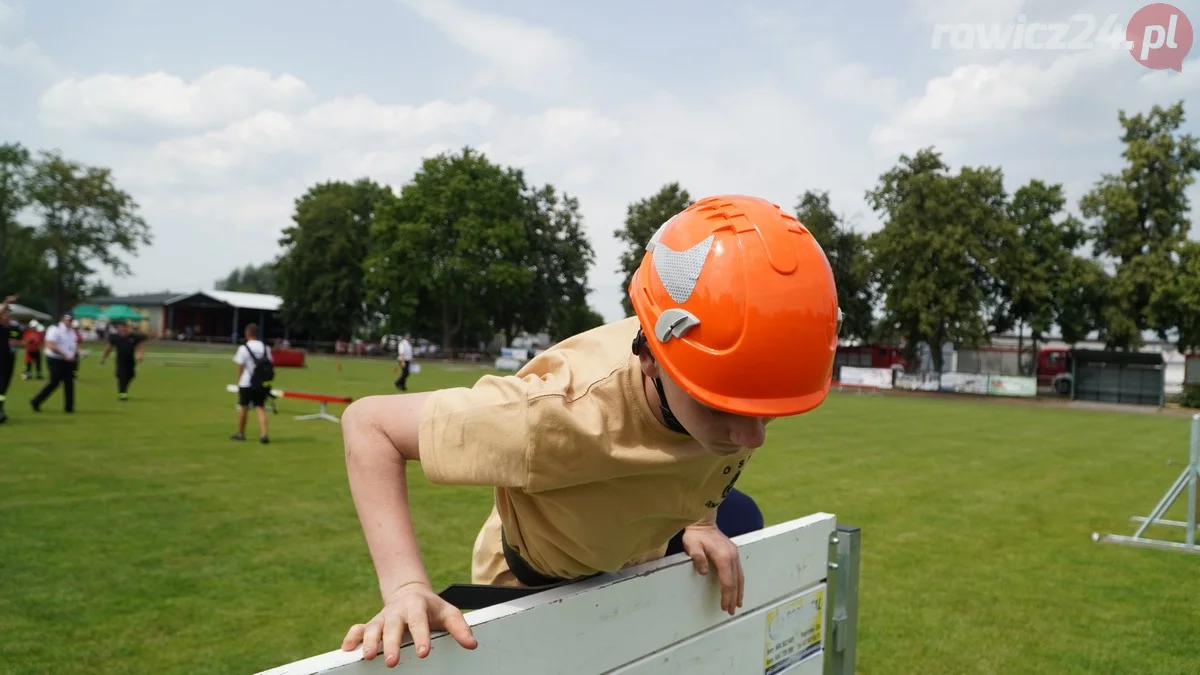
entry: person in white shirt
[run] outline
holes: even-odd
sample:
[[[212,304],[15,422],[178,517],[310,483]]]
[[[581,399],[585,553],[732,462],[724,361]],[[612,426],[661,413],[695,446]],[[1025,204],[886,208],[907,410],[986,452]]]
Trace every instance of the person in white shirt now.
[[[41,405],[62,385],[64,394],[64,412],[74,413],[75,365],[77,361],[79,343],[77,334],[72,325],[73,316],[69,312],[62,315],[59,322],[47,329],[44,344],[44,354],[50,377],[49,381],[31,401],[31,406],[35,412],[40,412]]]
[[[257,323],[249,323],[244,330],[245,342],[238,347],[233,360],[237,365],[238,389],[238,421],[237,432],[232,436],[232,440],[241,441],[245,440],[245,428],[247,420],[247,409],[253,406],[256,410],[260,432],[260,442],[266,445],[269,441],[265,404],[271,385],[269,381],[260,383],[255,381],[256,360],[271,362],[271,349],[259,339]]]
[[[409,334],[404,334],[398,344],[397,358],[400,368],[400,376],[395,382],[396,388],[402,391],[407,391],[406,384],[410,370],[410,366],[413,358],[413,352]]]

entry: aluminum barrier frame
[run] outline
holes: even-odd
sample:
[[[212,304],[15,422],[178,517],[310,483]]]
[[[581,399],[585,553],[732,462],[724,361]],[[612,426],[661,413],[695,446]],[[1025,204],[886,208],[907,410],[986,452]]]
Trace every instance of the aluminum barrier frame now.
[[[484,673],[521,675],[607,673],[626,675],[739,675],[850,675],[856,668],[861,533],[858,528],[838,525],[833,514],[816,513],[733,538],[740,551],[746,584],[744,605],[732,616],[719,610],[719,583],[714,569],[706,577],[696,574],[692,561],[683,554],[549,589],[463,613],[480,645],[474,650],[463,649],[445,632],[434,632],[431,652],[424,660],[415,656],[410,635],[405,637],[398,666],[388,669],[381,653],[370,661],[363,659],[359,648],[347,653],[338,649],[257,673],[261,675],[327,675]],[[495,589],[500,594],[519,594],[523,589]],[[455,586],[460,596],[466,587]]]
[[[1197,544],[1197,490],[1200,479],[1200,413],[1192,415],[1188,464],[1147,517],[1133,516],[1130,521],[1142,523],[1132,536],[1109,534],[1102,539],[1105,543],[1180,551],[1193,554],[1200,554],[1200,548]],[[1183,543],[1151,538],[1143,536],[1147,529],[1153,525],[1185,528],[1185,539]],[[1164,520],[1165,515],[1174,503],[1187,488],[1187,521]]]

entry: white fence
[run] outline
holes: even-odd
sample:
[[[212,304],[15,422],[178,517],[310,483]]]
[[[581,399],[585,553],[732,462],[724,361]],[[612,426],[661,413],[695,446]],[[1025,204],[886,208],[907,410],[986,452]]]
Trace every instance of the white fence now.
[[[894,372],[890,369],[876,368],[861,368],[842,366],[840,377],[840,385],[866,388],[917,391],[937,391],[996,396],[1037,397],[1037,378],[1007,375],[923,371],[913,372]]]
[[[359,650],[344,652],[339,649],[266,671],[258,675],[357,675],[390,673],[530,675],[612,673],[627,675],[736,675],[740,674],[841,675],[854,672],[857,637],[859,530],[838,526],[834,515],[818,513],[736,537],[745,576],[744,604],[732,617],[719,609],[720,588],[714,569],[706,576],[697,575],[690,559],[681,554],[612,574],[599,576],[465,613],[479,646],[472,651],[461,647],[446,633],[435,634],[429,656],[417,658],[410,639],[404,643],[398,668],[388,670],[381,655],[367,662]]]

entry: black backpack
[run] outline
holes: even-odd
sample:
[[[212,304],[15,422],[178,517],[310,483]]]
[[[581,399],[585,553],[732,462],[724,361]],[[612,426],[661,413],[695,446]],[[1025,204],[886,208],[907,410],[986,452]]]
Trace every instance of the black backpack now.
[[[274,375],[274,369],[272,361],[268,357],[268,352],[265,344],[263,347],[262,356],[256,356],[247,344],[243,344],[250,355],[254,366],[250,382],[252,388],[260,389],[266,387],[273,381]]]

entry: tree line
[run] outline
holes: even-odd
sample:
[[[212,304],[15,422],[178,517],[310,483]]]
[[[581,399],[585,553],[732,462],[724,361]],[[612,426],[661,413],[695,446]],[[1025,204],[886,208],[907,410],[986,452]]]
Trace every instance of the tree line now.
[[[1200,348],[1200,243],[1189,238],[1191,223],[1187,192],[1200,168],[1200,153],[1195,136],[1179,132],[1186,118],[1182,102],[1137,114],[1118,113],[1125,166],[1117,173],[1103,174],[1078,202],[1078,215],[1070,213],[1062,184],[1035,178],[1007,193],[1001,168],[990,166],[962,167],[954,172],[932,146],[904,156],[864,193],[867,202],[880,219],[883,227],[869,235],[857,232],[832,208],[828,192],[808,189],[798,198],[793,211],[825,249],[837,283],[840,304],[845,314],[842,338],[866,342],[905,342],[911,359],[919,344],[977,346],[987,343],[991,335],[1013,331],[1030,336],[1032,349],[1052,334],[1071,344],[1090,338],[1102,340],[1108,349],[1137,350],[1148,333],[1176,343],[1181,350]],[[692,202],[690,194],[673,182],[654,195],[630,205],[624,228],[614,233],[628,247],[620,265],[628,282],[641,257],[643,245],[662,221]],[[941,369],[942,351],[933,349],[934,368]],[[624,311],[633,313],[627,298]]]
[[[810,188],[798,196],[793,211],[826,249],[846,317],[842,338],[871,342],[979,345],[995,333],[1017,330],[1035,345],[1054,334],[1071,344],[1095,336],[1112,349],[1137,349],[1151,333],[1184,349],[1200,348],[1200,243],[1190,239],[1190,209],[1186,194],[1200,168],[1200,149],[1194,136],[1183,133],[1185,106],[1180,102],[1136,114],[1118,113],[1123,168],[1101,176],[1071,210],[1062,183],[1034,178],[1009,193],[999,166],[966,166],[952,169],[933,146],[900,157],[863,195],[883,226],[871,234],[860,233],[832,207],[829,192]],[[556,340],[600,324],[604,320],[587,302],[589,273],[596,255],[584,231],[578,199],[549,184],[533,185],[520,169],[500,165],[468,147],[424,159],[412,178],[397,190],[366,177],[317,183],[295,200],[291,221],[282,231],[278,258],[232,271],[217,287],[280,295],[283,319],[294,334],[327,341],[405,331],[438,341],[446,348],[471,348],[498,335],[548,331]],[[132,197],[115,186],[110,170],[79,164],[51,151],[33,155],[18,144],[0,145],[0,285],[57,312],[96,291],[95,272],[104,264],[121,276],[130,270],[120,256],[152,241]],[[626,287],[656,227],[694,200],[678,182],[669,182],[655,193],[628,205],[623,225],[612,232],[625,249],[619,263]]]

